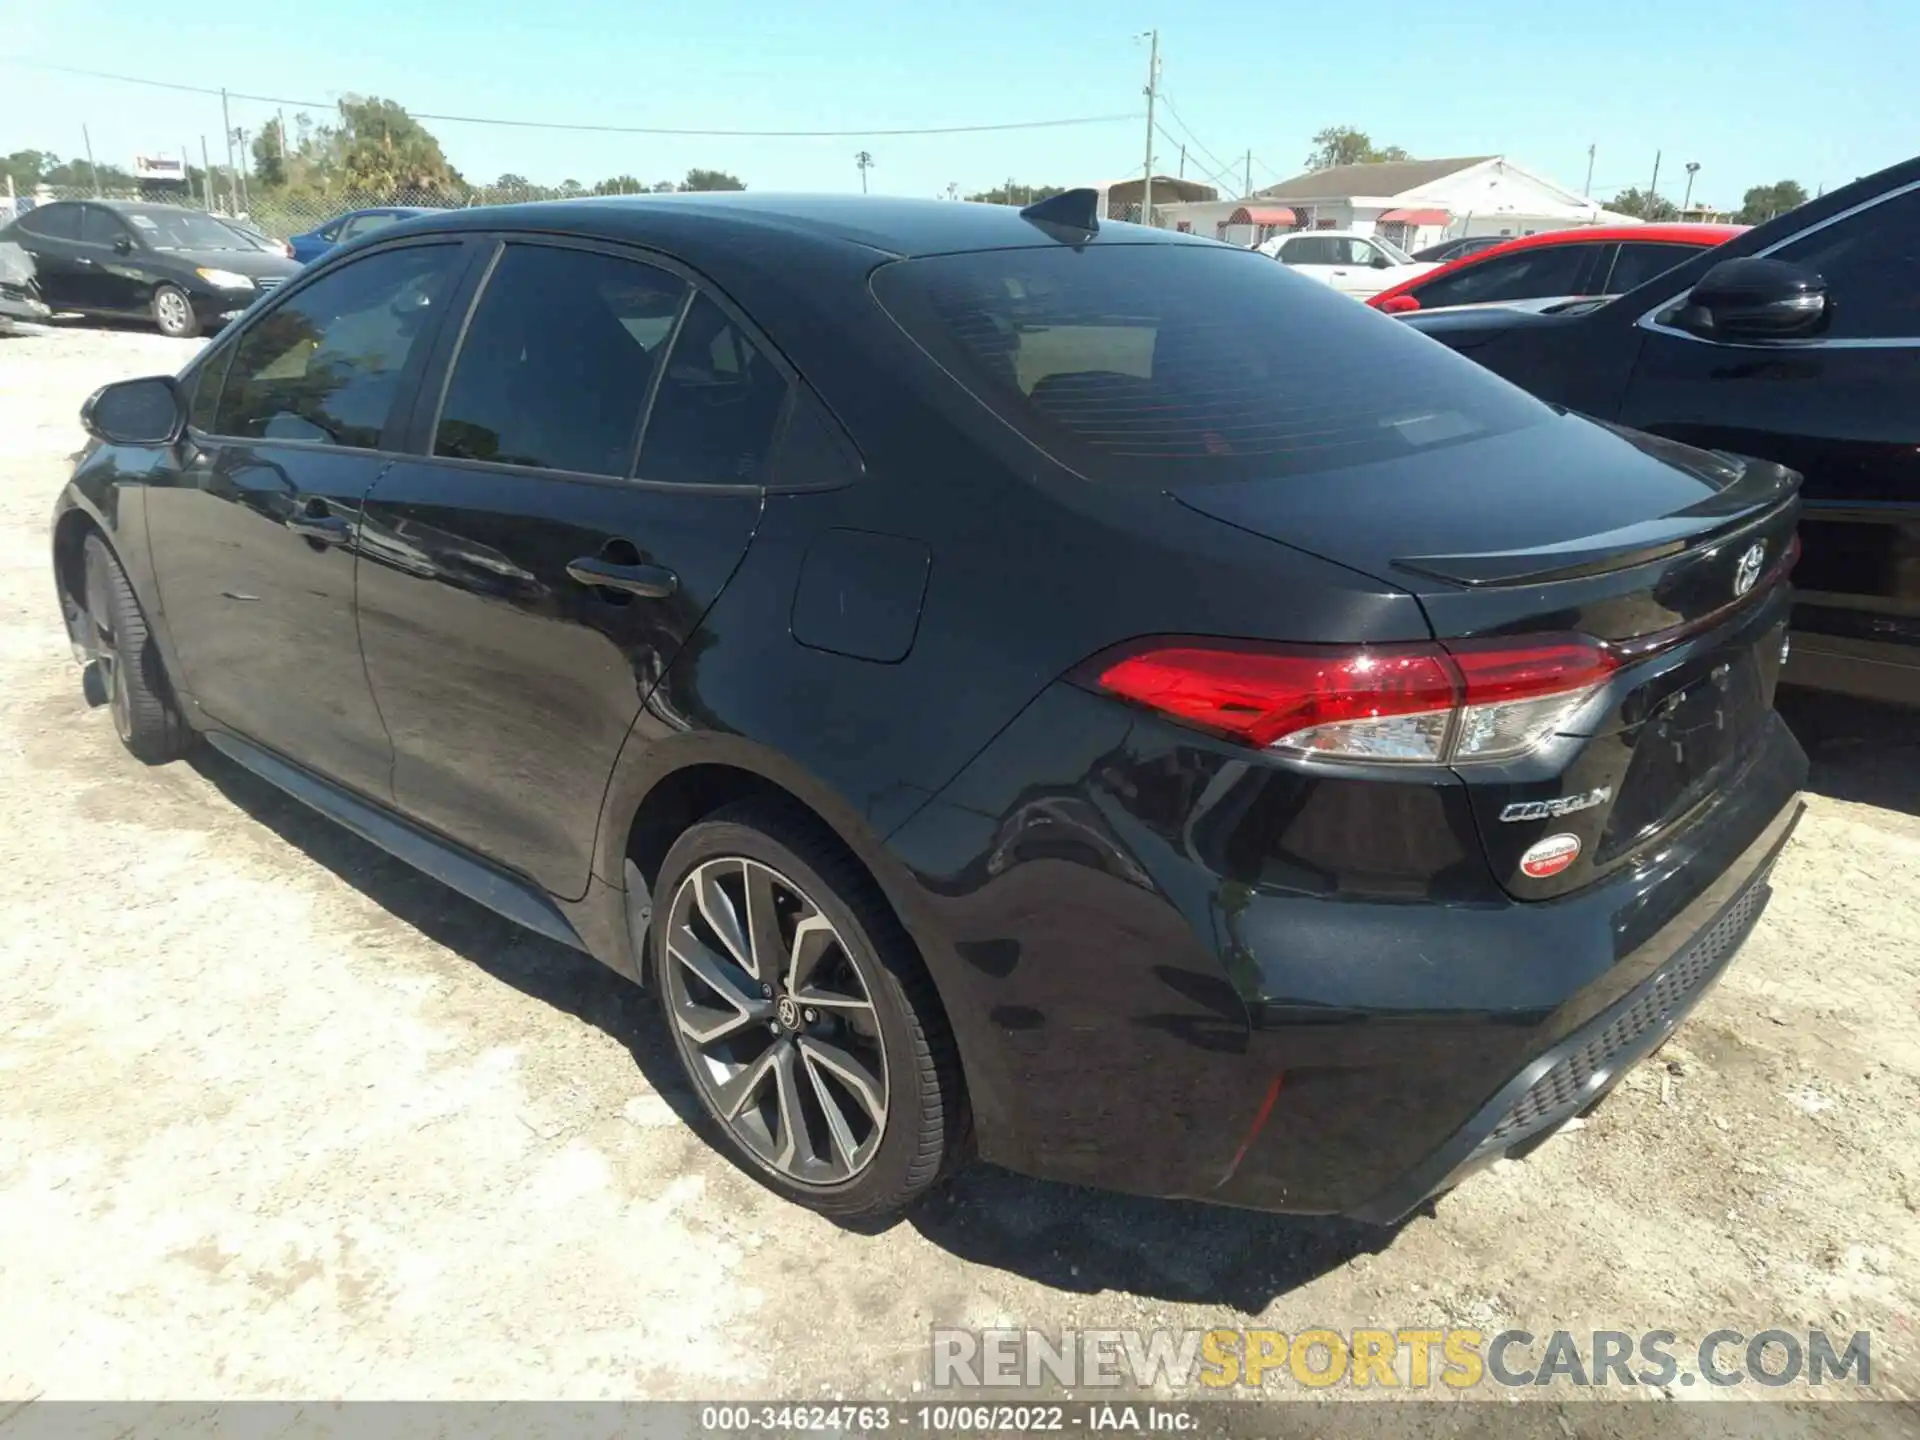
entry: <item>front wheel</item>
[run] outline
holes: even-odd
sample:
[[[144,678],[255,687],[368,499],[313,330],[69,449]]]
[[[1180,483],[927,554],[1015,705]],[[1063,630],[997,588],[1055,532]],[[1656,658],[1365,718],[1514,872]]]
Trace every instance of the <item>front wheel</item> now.
[[[128,578],[106,541],[96,533],[88,536],[83,549],[87,650],[97,668],[118,737],[135,756],[151,765],[167,762],[187,753],[195,739],[173,699],[157,648]]]
[[[677,1049],[695,1091],[734,1155],[771,1188],[831,1217],[875,1218],[905,1209],[938,1179],[963,1135],[964,1099],[951,1034],[918,954],[864,870],[803,820],[773,806],[742,805],[723,811],[684,832],[662,864],[652,936],[653,972]]]
[[[152,301],[153,318],[160,332],[172,338],[195,338],[200,332],[200,326],[189,299],[184,291],[170,284],[163,284],[155,289]]]

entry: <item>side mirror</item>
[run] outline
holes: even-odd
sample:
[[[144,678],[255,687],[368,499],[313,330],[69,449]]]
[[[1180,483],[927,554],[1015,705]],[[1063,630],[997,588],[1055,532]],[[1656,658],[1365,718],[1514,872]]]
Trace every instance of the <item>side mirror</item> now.
[[[1379,269],[1391,268],[1393,262],[1387,257],[1376,250],[1370,263],[1372,268]]]
[[[1797,264],[1765,258],[1747,257],[1719,262],[1705,273],[1675,315],[1672,323],[1706,339],[1789,339],[1812,335],[1825,329],[1830,320],[1831,303],[1823,277]]]
[[[118,382],[100,388],[86,401],[81,410],[81,422],[90,435],[112,445],[168,446],[180,437],[186,425],[185,409],[174,378],[162,376]]]
[[[1389,297],[1381,302],[1378,307],[1383,313],[1392,314],[1409,313],[1421,309],[1419,300],[1413,294],[1403,294]]]
[[[131,254],[133,249],[131,238],[123,234],[115,238],[112,247],[115,254],[123,256]]]

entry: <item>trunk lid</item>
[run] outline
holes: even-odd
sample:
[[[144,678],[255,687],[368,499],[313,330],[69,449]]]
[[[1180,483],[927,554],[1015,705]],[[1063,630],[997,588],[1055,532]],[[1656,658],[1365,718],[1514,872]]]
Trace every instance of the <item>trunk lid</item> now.
[[[1353,468],[1332,484],[1288,480],[1174,487],[1174,499],[1205,514],[1403,587],[1418,598],[1441,641],[1575,632],[1605,642],[1621,667],[1548,743],[1517,761],[1461,766],[1488,858],[1507,890],[1521,899],[1547,898],[1588,884],[1671,830],[1733,777],[1767,725],[1785,632],[1788,564],[1799,510],[1797,474],[1774,464],[1704,451],[1565,414],[1543,424],[1434,452]],[[1537,857],[1569,854],[1565,868],[1537,874]]]

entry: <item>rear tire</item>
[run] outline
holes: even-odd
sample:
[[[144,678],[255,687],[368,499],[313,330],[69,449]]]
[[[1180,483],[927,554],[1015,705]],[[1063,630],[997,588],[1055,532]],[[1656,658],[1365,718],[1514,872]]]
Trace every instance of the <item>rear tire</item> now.
[[[170,284],[162,284],[155,289],[151,305],[154,320],[161,333],[172,338],[196,338],[200,333],[201,327],[190,300],[184,291]]]
[[[903,1211],[933,1186],[963,1146],[966,1107],[955,1047],[938,998],[911,942],[867,873],[806,815],[776,804],[749,802],[727,808],[684,831],[661,865],[649,938],[654,979],[675,1047],[694,1090],[736,1162],[782,1196],[833,1218],[875,1220]]]
[[[117,735],[136,757],[149,764],[166,763],[187,753],[195,737],[174,703],[157,647],[124,570],[102,536],[96,533],[88,535],[83,548],[85,584],[84,607],[89,630],[87,647],[100,676]]]

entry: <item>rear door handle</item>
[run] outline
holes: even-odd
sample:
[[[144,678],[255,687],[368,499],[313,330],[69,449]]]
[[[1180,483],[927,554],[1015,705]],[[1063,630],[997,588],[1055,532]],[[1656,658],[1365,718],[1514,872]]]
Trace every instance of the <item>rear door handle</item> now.
[[[585,586],[616,590],[646,598],[668,598],[677,592],[678,576],[666,567],[648,564],[619,564],[600,557],[580,557],[567,565],[567,573],[575,581]]]

